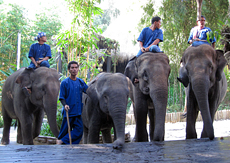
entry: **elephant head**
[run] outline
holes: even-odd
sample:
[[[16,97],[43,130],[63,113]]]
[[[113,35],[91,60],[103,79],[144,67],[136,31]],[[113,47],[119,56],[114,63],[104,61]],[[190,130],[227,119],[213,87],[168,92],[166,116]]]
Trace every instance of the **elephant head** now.
[[[111,118],[113,123],[114,129],[114,134],[115,140],[112,147],[117,148],[121,147],[124,143],[125,139],[125,125],[126,111],[129,93],[127,78],[123,74],[119,73],[111,74],[113,73],[100,73],[94,80],[90,82],[87,90],[87,94],[90,98],[87,102],[91,101],[93,102],[89,105],[95,109],[89,111],[90,108],[83,109],[83,123],[85,114],[93,114],[89,112],[93,112],[95,117],[97,113],[101,113],[96,117],[97,121],[108,123],[107,120]],[[87,143],[95,143],[100,140],[96,140],[97,135],[89,135],[90,139]],[[96,124],[95,120],[92,125],[93,130],[98,127],[100,130],[104,124],[99,124],[99,127]],[[86,106],[90,104],[85,104]],[[100,131],[95,131],[96,133]],[[97,110],[96,112],[95,114],[95,110]],[[88,133],[92,133],[91,131]],[[84,133],[85,135],[85,130]]]
[[[196,138],[195,126],[194,125],[196,120],[197,114],[195,114],[197,107],[201,111],[202,119],[203,117],[204,126],[201,137],[208,137],[212,140],[214,137],[213,125],[212,124],[214,117],[214,115],[220,103],[223,99],[225,95],[226,90],[225,86],[226,80],[224,75],[223,70],[227,62],[223,54],[223,51],[214,49],[208,45],[201,45],[197,47],[191,47],[187,49],[184,53],[182,59],[183,67],[184,68],[180,69],[181,82],[185,85],[189,85],[187,101],[188,102],[187,107],[188,112],[187,115],[187,130],[186,128],[187,133],[186,138]],[[184,69],[183,74],[181,71],[183,69]]]
[[[21,88],[26,87],[30,89],[31,91],[28,98],[30,99],[31,103],[38,107],[39,107],[43,108],[47,115],[51,130],[56,137],[58,137],[59,131],[56,121],[57,104],[57,100],[60,87],[59,76],[56,70],[51,68],[42,67],[35,70],[25,68],[25,69],[16,79],[16,83],[20,85]]]
[[[155,108],[150,111],[154,112],[150,117],[150,121],[152,121],[152,125],[150,130],[150,139],[158,141],[164,140],[164,127],[166,110],[168,93],[168,79],[170,72],[169,60],[166,54],[162,53],[154,53],[148,52],[143,54],[137,58],[132,60],[128,63],[126,67],[125,74],[133,82],[135,86],[134,96],[135,110],[135,116],[137,125],[136,126],[136,137],[137,141],[147,141],[148,137],[146,131],[142,129],[146,127],[146,120],[148,109],[149,108]],[[136,78],[138,79],[138,83],[134,83],[135,79]],[[140,134],[141,129],[143,131]],[[151,102],[152,106],[149,105]]]

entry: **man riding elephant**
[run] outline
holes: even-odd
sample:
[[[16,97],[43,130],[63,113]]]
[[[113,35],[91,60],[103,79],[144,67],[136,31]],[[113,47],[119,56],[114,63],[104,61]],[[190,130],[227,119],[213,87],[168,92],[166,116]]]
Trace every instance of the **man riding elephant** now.
[[[208,41],[207,40],[207,33],[211,31],[212,30],[208,27],[205,27],[205,24],[206,18],[203,16],[202,15],[200,20],[197,20],[197,26],[195,26],[195,27],[191,29],[190,34],[188,41],[189,44],[192,44],[192,46],[198,46],[203,44],[207,44],[210,45]],[[211,43],[213,48],[215,48],[215,46],[216,38],[214,37],[213,41],[210,37],[210,40],[209,40]]]
[[[51,54],[51,49],[49,45],[45,44],[46,40],[47,42],[46,33],[42,32],[39,32],[37,36],[36,35],[35,40],[38,40],[38,43],[36,43],[32,44],[30,48],[28,57],[31,59],[31,62],[29,66],[28,65],[28,69],[35,69],[39,67],[45,67],[49,68],[50,66],[49,62],[47,61],[52,57]],[[25,85],[22,89],[25,95],[27,96],[31,93],[31,89],[29,85]]]
[[[35,69],[42,66],[47,67],[48,67],[49,69],[50,65],[48,61],[52,56],[51,55],[51,49],[49,45],[45,44],[46,40],[47,42],[46,33],[42,32],[39,32],[37,36],[36,38],[35,36],[35,40],[38,40],[38,43],[35,43],[31,45],[29,53],[29,56],[28,56],[31,60],[31,62],[28,68],[32,68]]]
[[[161,25],[161,18],[159,17],[153,17],[152,20],[152,25],[149,27],[144,28],[140,34],[140,35],[137,40],[140,44],[140,48],[141,48],[136,56],[137,58],[145,52],[162,52],[158,46],[160,42],[163,42],[163,33],[161,29],[159,29]]]

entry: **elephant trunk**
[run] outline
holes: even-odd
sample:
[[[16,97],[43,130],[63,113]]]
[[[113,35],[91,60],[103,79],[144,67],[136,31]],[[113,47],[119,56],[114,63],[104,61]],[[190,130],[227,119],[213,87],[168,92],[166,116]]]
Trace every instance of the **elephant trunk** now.
[[[201,78],[204,80],[200,81],[200,77],[198,77],[192,80],[191,82],[194,93],[198,104],[198,106],[201,112],[202,120],[203,118],[204,127],[203,131],[205,131],[210,140],[213,140],[214,138],[214,132],[211,115],[210,113],[209,104],[208,95],[210,82],[208,77],[204,78],[204,76]]]
[[[58,137],[59,133],[59,131],[56,120],[57,105],[56,103],[56,107],[54,104],[54,107],[53,105],[51,110],[51,108],[51,106],[47,112],[46,110],[49,126],[50,124],[50,128],[52,132],[55,136],[56,137]]]
[[[118,106],[113,106],[110,112],[110,114],[113,120],[115,135],[116,133],[116,139],[113,144],[113,148],[117,149],[118,148],[122,147],[125,141],[125,126],[126,112],[126,108],[127,104],[126,106],[121,106],[122,105]]]
[[[150,96],[153,102],[154,107],[155,111],[154,116],[155,114],[155,126],[154,130],[153,141],[164,141],[165,125],[166,107],[167,107],[168,89],[167,84],[165,84],[164,88],[163,86],[159,87],[155,86],[151,91]],[[158,88],[159,89],[154,89],[154,88]]]
[[[55,136],[56,137],[58,137],[59,133],[59,131],[56,120],[57,108],[57,100],[59,89],[58,90],[56,89],[52,89],[49,91],[47,90],[46,94],[43,99],[44,103],[42,104],[44,104],[44,108],[47,115],[49,126],[50,124],[50,128],[52,132]],[[52,98],[52,99],[50,98],[51,96]]]

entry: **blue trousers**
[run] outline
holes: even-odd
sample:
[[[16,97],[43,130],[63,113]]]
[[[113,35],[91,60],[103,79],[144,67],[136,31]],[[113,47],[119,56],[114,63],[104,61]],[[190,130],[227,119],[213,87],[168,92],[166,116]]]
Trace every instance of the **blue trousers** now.
[[[45,60],[46,61],[43,61],[41,62],[40,67],[48,67],[49,69],[50,65],[49,62]],[[28,67],[29,68],[37,69],[36,68],[36,67],[34,63],[32,61]]]
[[[196,47],[197,46],[204,44],[206,44],[211,45],[207,42],[203,41],[194,41],[192,44],[192,46]]]
[[[156,45],[152,45],[149,49],[150,52],[162,52],[158,46]],[[138,57],[142,54],[144,53],[140,50],[139,50],[138,54],[135,56]]]
[[[79,144],[80,141],[82,137],[83,133],[83,124],[81,116],[76,116],[74,117],[69,117],[70,125],[71,134],[72,144]],[[58,138],[59,139],[60,139],[66,144],[70,144],[68,131],[68,127],[67,118],[65,117],[64,116],[60,130],[60,132]]]

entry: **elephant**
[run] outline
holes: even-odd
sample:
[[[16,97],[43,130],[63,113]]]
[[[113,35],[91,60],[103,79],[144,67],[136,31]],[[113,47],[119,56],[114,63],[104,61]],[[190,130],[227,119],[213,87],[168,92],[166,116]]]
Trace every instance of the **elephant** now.
[[[150,122],[149,128],[150,136],[150,141],[164,141],[165,125],[166,108],[167,104],[168,92],[168,79],[171,69],[169,64],[169,60],[166,54],[162,53],[157,53],[147,52],[136,58],[131,59],[127,65],[125,71],[125,75],[130,78],[133,84],[134,108],[134,114],[136,122],[135,139],[136,142],[140,142],[149,141],[148,136],[146,128],[147,114],[148,114]],[[139,82],[135,82],[135,78],[139,80]]]
[[[87,94],[83,94],[83,106],[82,117],[84,129],[83,132],[83,144],[92,144],[99,143],[99,138],[100,130],[102,133],[103,143],[112,143],[111,132],[112,126],[114,130],[114,137],[113,148],[118,149],[122,147],[125,141],[125,127],[126,111],[128,100],[129,94],[132,90],[131,86],[132,84],[130,80],[123,74],[119,73],[107,73],[103,72],[96,76],[96,78],[91,81],[88,85]]]
[[[225,58],[222,50],[216,50],[208,45],[201,45],[197,47],[190,47],[186,49],[182,57],[182,65],[180,69],[179,76],[178,80],[187,88],[187,116],[186,135],[186,139],[192,139],[197,138],[197,134],[195,129],[195,125],[199,110],[202,116],[203,122],[203,129],[201,134],[201,138],[206,138],[207,136],[210,140],[214,140],[214,134],[213,123],[216,110],[217,111],[218,107],[223,100],[225,96],[227,88],[227,83],[225,75],[223,70],[227,62]]]
[[[3,86],[2,93],[2,112],[4,123],[3,135],[1,143],[5,145],[9,144],[9,135],[12,119],[17,119],[18,123],[17,136],[17,143],[25,145],[33,145],[33,139],[40,134],[41,127],[44,115],[44,111],[46,112],[48,120],[52,133],[58,138],[59,130],[56,122],[57,104],[57,100],[60,87],[59,75],[55,69],[45,67],[41,67],[36,69],[22,68],[18,70],[8,77],[5,82]],[[22,88],[24,88],[26,87],[30,90],[28,94],[25,93]]]

